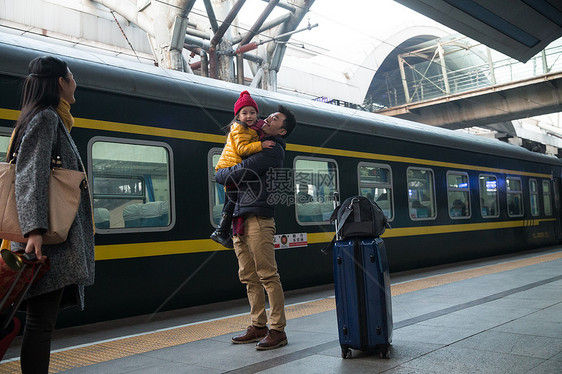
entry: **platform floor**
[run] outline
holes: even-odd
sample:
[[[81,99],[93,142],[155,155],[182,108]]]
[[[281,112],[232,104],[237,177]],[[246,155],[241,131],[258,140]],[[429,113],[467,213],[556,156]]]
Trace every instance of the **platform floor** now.
[[[358,373],[442,373],[446,374],[487,373],[515,373],[558,374],[562,372],[562,247],[551,247],[517,254],[391,275],[394,328],[390,360],[353,350],[352,359],[342,359],[338,340],[333,285],[286,293],[288,346],[269,351],[257,351],[253,344],[235,345],[230,342],[231,336],[244,329],[249,322],[248,308],[246,299],[129,319],[58,330],[55,336],[51,361],[51,372],[83,373],[194,373],[203,374],[226,373],[297,373],[301,374]],[[0,373],[19,373],[18,353],[20,341],[18,337],[0,364]]]

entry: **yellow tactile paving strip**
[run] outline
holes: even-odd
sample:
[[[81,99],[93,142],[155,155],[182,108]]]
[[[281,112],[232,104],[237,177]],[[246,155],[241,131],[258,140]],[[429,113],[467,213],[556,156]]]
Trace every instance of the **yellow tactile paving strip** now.
[[[210,338],[240,331],[245,329],[250,321],[249,314],[189,325],[181,327],[119,339],[53,353],[51,356],[50,373],[55,373],[70,369],[94,364],[187,343]],[[536,264],[562,258],[562,251],[556,253],[492,265],[430,277],[398,284],[390,287],[393,296],[450,283]],[[286,311],[287,319],[292,319],[328,311],[335,310],[335,298],[328,298],[315,301],[287,306]],[[7,374],[20,373],[19,360],[0,364],[0,372]]]
[[[457,281],[469,279],[481,276],[505,271],[555,260],[562,258],[562,251],[555,253],[502,263],[461,271],[434,276],[418,280],[398,284],[391,287],[392,296],[396,296],[401,294],[451,283]]]

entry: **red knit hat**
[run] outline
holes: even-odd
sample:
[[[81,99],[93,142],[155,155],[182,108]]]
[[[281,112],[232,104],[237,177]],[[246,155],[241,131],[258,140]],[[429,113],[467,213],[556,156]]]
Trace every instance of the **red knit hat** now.
[[[243,107],[247,106],[251,106],[255,108],[258,113],[259,113],[258,105],[257,104],[250,95],[251,94],[247,91],[243,91],[240,95],[239,99],[235,102],[234,109],[235,116]]]

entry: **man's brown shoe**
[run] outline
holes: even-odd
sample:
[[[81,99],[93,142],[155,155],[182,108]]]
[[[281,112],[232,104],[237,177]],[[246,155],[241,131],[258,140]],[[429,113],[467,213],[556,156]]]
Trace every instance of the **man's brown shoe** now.
[[[268,334],[268,330],[267,326],[260,328],[250,325],[244,334],[239,335],[232,338],[232,342],[235,344],[244,344],[259,341]]]
[[[287,336],[284,331],[270,330],[269,331],[266,336],[261,340],[259,342],[256,346],[256,350],[267,350],[276,348],[284,346],[288,344]]]

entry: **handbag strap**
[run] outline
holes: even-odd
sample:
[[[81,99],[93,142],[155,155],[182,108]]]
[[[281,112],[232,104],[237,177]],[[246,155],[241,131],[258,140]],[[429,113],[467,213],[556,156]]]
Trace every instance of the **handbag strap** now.
[[[94,211],[94,207],[92,191],[89,187],[88,177],[83,163],[78,151],[75,146],[70,136],[69,132],[64,125],[63,121],[59,114],[55,112],[59,119],[58,123],[62,126],[62,130],[68,141],[82,169],[84,176],[81,186],[88,194],[91,213],[92,224],[92,228],[94,235],[96,230],[95,226]],[[58,155],[55,161],[59,168],[62,164],[62,160],[60,158],[60,148],[58,150]],[[59,140],[57,135],[57,143],[55,146],[55,151],[57,151],[56,146],[60,147]]]
[[[80,165],[81,169],[80,171],[84,173],[84,179],[82,183],[82,187],[88,189],[88,193],[90,196],[90,204],[93,209],[92,197],[90,192],[88,188],[88,180],[86,172],[86,169],[78,152],[60,116],[54,109],[50,109],[57,115],[58,120],[56,132],[56,142],[53,151],[51,155],[51,168],[62,168],[61,149],[61,143],[58,134],[61,130],[66,137]],[[18,144],[14,145],[15,150],[12,154],[12,158],[10,159],[9,163],[15,163],[16,161],[19,150],[21,143],[21,139]]]
[[[76,148],[72,145],[73,141],[71,140],[70,135],[63,123],[62,119],[58,113],[56,113],[59,119],[58,124],[60,125],[58,131],[62,126],[62,131],[65,136],[69,142],[74,153],[82,169],[81,171],[84,172],[85,177],[87,180],[86,170],[79,154]],[[60,141],[57,135],[57,143],[55,144],[54,155],[52,158],[52,162],[56,163],[56,167],[61,167],[62,161],[60,155],[61,154],[60,149]]]
[[[58,120],[56,132],[56,142],[53,151],[51,155],[51,167],[61,167],[62,162],[60,154],[60,150],[61,146],[60,144],[60,140],[58,136],[59,126],[59,122],[63,127],[64,125],[61,118],[55,110],[52,111],[57,115]],[[14,151],[12,152],[12,156],[9,161],[9,163],[15,163],[18,155],[21,144],[22,137],[18,143],[14,145]],[[83,169],[82,162],[78,156],[81,165]],[[14,133],[13,140],[15,141],[16,137]]]
[[[56,132],[56,142],[53,151],[51,155],[51,168],[62,168],[61,149],[61,143],[58,134],[61,130],[66,137],[80,165],[81,170],[84,174],[85,180],[87,181],[86,169],[77,150],[74,146],[69,133],[64,126],[62,119],[58,113],[54,109],[53,111],[57,116],[58,120]],[[19,143],[15,145],[15,149],[9,162],[10,163],[15,163],[16,161],[19,150],[21,143],[21,138]]]
[[[354,211],[353,206],[356,201],[354,198],[347,207],[344,207],[344,212],[341,217],[341,218],[338,223],[336,231],[336,234],[340,231],[344,224],[347,219],[351,214]],[[358,208],[357,211],[359,211]]]

